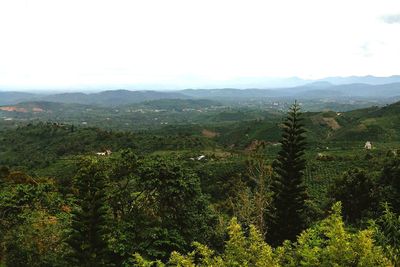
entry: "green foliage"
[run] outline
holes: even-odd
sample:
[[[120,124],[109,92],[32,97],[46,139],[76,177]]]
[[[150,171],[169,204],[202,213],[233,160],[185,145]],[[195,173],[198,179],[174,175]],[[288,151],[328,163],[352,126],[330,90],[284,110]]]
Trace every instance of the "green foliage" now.
[[[139,217],[143,216],[136,226],[140,230],[138,240],[143,240],[139,246],[137,251],[144,253],[151,257],[166,258],[173,250],[186,251],[193,241],[206,241],[210,239],[212,234],[213,218],[212,212],[208,207],[208,202],[202,194],[200,184],[199,178],[189,170],[172,161],[160,158],[144,160],[140,167],[139,172],[138,192],[141,192],[140,200],[136,207]]]
[[[12,228],[5,237],[5,250],[6,256],[5,260],[6,266],[43,266],[53,267],[66,265],[65,258],[67,252],[67,248],[63,242],[63,236],[67,225],[68,219],[66,214],[58,214],[57,216],[53,216],[43,211],[26,211],[18,217],[24,219],[23,223]]]
[[[287,243],[282,247],[276,249],[276,253],[282,266],[391,266],[390,262],[384,255],[382,249],[374,244],[372,229],[363,230],[353,233],[346,230],[340,213],[341,205],[338,203],[332,207],[332,214],[311,228],[306,230],[298,237],[297,242],[291,245]]]
[[[237,218],[240,223],[246,227],[254,225],[262,235],[264,238],[267,232],[267,222],[269,219],[268,215],[270,214],[272,207],[272,191],[271,191],[273,171],[271,166],[267,165],[261,154],[257,152],[252,155],[247,162],[248,167],[247,170],[248,177],[244,177],[249,181],[238,180],[234,187],[234,191],[231,197],[229,198],[233,216]]]
[[[355,223],[373,211],[377,209],[377,189],[375,181],[363,171],[358,169],[354,169],[347,172],[341,177],[335,180],[333,185],[330,189],[330,196],[333,197],[334,201],[341,201],[343,205],[343,212],[345,220],[351,223]]]
[[[10,174],[10,169],[8,167],[4,166],[0,166],[0,183],[4,181],[3,180]]]
[[[111,208],[113,219],[113,229],[110,246],[118,257],[114,258],[114,262],[120,262],[125,264],[132,261],[131,257],[135,252],[139,252],[147,258],[166,260],[173,250],[187,251],[193,241],[209,242],[215,234],[213,230],[216,220],[214,213],[210,208],[208,200],[202,193],[199,177],[190,169],[172,159],[160,157],[147,157],[139,156],[130,150],[125,150],[120,153],[116,153],[107,159],[107,173],[110,179],[107,191],[107,198]]]
[[[394,212],[400,213],[400,160],[399,156],[389,160],[384,166],[379,182],[381,189],[381,196],[382,202],[386,202],[390,203],[392,207]]]
[[[269,266],[278,266],[276,261],[273,256],[272,248],[263,241],[263,238],[253,225],[250,228],[249,235],[247,238],[235,218],[232,219],[228,228],[229,239],[226,243],[224,251],[221,255],[216,255],[214,251],[211,250],[206,246],[194,242],[195,250],[187,255],[186,256],[176,252],[172,253],[169,263],[174,266],[205,266]]]
[[[62,241],[69,222],[69,215],[65,210],[68,206],[68,200],[63,198],[61,194],[57,191],[55,184],[48,180],[44,179],[38,179],[34,180],[30,177],[20,172],[9,171],[0,188],[0,242],[2,245],[2,250],[0,254],[8,266],[65,266],[64,258],[66,249]]]
[[[108,221],[107,223],[108,215],[105,190],[106,184],[104,171],[100,162],[93,160],[86,160],[81,163],[81,167],[79,172],[75,178],[76,180],[75,184],[77,192],[76,199],[76,206],[73,211],[72,216],[71,232],[67,241],[70,246],[72,251],[68,259],[75,266],[110,266],[109,261],[110,253],[107,242],[107,237],[109,234]]]
[[[160,260],[152,261],[147,260],[143,258],[140,254],[136,253],[132,256],[134,257],[128,262],[127,266],[147,267],[164,267],[165,265]]]
[[[384,254],[381,247],[376,246],[372,237],[375,232],[371,229],[363,230],[353,233],[346,230],[340,213],[341,207],[339,202],[332,207],[332,214],[312,227],[302,232],[298,237],[296,243],[290,243],[290,241],[285,241],[283,245],[274,249],[266,243],[264,241],[261,235],[254,226],[251,226],[247,237],[235,218],[231,220],[228,230],[229,238],[225,245],[223,252],[219,254],[210,249],[206,246],[199,243],[194,243],[195,250],[185,255],[177,252],[173,252],[168,263],[171,266],[193,267],[197,266],[201,267],[212,266],[226,267],[237,266],[371,266],[392,266],[391,262]],[[150,266],[151,262],[148,262],[136,254],[138,266]]]
[[[97,128],[88,128],[76,127],[70,125],[55,123],[38,123],[36,124],[30,124],[11,130],[0,133],[0,165],[5,165],[11,168],[18,168],[30,174],[38,173],[45,176],[52,176],[64,182],[71,178],[70,173],[76,173],[74,166],[79,160],[79,156],[86,155],[95,155],[96,152],[102,152],[106,150],[110,150],[114,152],[125,149],[136,149],[140,147],[139,154],[146,154],[161,150],[172,150],[195,149],[197,150],[214,146],[208,138],[201,136],[201,130],[198,129],[198,135],[180,133],[176,128],[171,129],[171,134],[165,134],[165,132],[141,133],[124,132],[108,130],[104,130]]]
[[[304,229],[305,224],[305,220],[304,216],[306,207],[305,202],[307,197],[306,190],[303,179],[303,175],[305,168],[304,152],[306,144],[305,143],[304,130],[299,106],[295,103],[291,108],[286,119],[283,123],[283,132],[281,142],[282,146],[274,165],[274,169],[278,176],[275,181],[273,190],[275,194],[274,200],[275,212],[275,217],[270,234],[269,233],[268,238],[275,246],[285,240],[295,240],[296,236]]]
[[[0,192],[0,212],[1,216],[0,225],[0,236],[5,235],[9,230],[23,222],[24,218],[19,217],[27,211],[45,211],[53,216],[59,213],[62,207],[67,201],[63,200],[61,195],[58,193],[54,184],[47,181],[36,184],[25,184],[3,183]]]
[[[379,245],[381,245],[387,257],[391,259],[395,266],[400,266],[400,215],[396,214],[392,212],[386,203],[384,206],[384,211],[382,215],[377,219],[373,225],[375,229],[375,237]]]
[[[39,123],[37,124],[30,124],[2,134],[2,138],[0,138],[0,146],[2,147],[0,163],[12,167],[16,167],[21,166],[26,168],[32,173],[33,170],[48,168],[56,159],[62,159],[76,161],[72,159],[65,159],[68,156],[99,152],[106,149],[117,150],[123,148],[132,148],[136,147],[136,142],[132,133],[121,133],[108,131],[92,128],[80,128],[73,130],[73,126],[54,123]]]
[[[0,262],[12,266],[108,265],[111,261],[116,266],[258,266],[390,266],[399,263],[399,253],[400,161],[396,154],[400,143],[385,141],[398,139],[398,105],[341,113],[331,112],[302,114],[303,121],[291,111],[284,124],[282,147],[275,142],[279,139],[281,113],[249,108],[231,108],[215,105],[210,101],[190,101],[164,100],[129,106],[119,109],[94,109],[67,105],[62,107],[48,103],[23,103],[30,111],[38,105],[56,112],[37,115],[39,121],[59,115],[58,120],[74,115],[73,121],[89,120],[105,128],[132,129],[137,132],[122,132],[56,123],[35,123],[17,127],[20,122],[0,122],[0,164],[10,167],[0,167]],[[345,222],[352,225],[351,231],[345,227],[337,205],[329,217],[323,220],[330,205],[337,200],[342,200]],[[374,148],[366,153],[363,147],[369,137],[386,142],[373,142]],[[379,217],[377,205],[387,201],[392,207]],[[371,228],[360,230],[368,219],[377,219]],[[275,174],[270,168],[271,164],[278,175],[273,194],[271,184]],[[94,154],[111,148],[112,155],[102,157]],[[32,114],[13,114],[21,120],[30,119]],[[304,145],[302,124],[307,130],[307,151]],[[255,156],[254,148],[261,143],[263,148]],[[205,160],[195,160],[198,155],[207,155]],[[73,248],[64,242],[67,235]],[[192,104],[201,110],[188,110]],[[264,242],[266,236],[275,248]],[[307,224],[313,226],[301,233]],[[77,166],[77,160],[87,159]],[[272,198],[277,209],[272,210]],[[72,110],[58,111],[69,106]],[[278,161],[272,163],[278,152]],[[312,198],[305,198],[306,191]],[[279,246],[284,239],[291,239]],[[76,174],[75,185],[71,181]],[[229,221],[234,216],[238,221]]]
[[[179,112],[192,111],[206,108],[207,109],[219,107],[223,105],[220,103],[212,100],[204,99],[161,99],[157,100],[148,101],[133,105],[130,105],[130,108],[138,109],[157,110],[164,110],[175,111]]]

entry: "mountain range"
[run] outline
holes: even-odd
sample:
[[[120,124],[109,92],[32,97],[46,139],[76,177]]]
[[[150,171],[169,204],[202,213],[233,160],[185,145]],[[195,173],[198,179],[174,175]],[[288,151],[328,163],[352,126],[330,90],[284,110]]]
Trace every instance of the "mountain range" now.
[[[221,101],[236,101],[254,99],[283,97],[301,99],[319,99],[323,98],[336,99],[349,98],[353,97],[360,98],[391,98],[400,96],[400,76],[381,77],[367,76],[360,77],[356,76],[349,77],[333,77],[306,83],[306,80],[296,79],[290,80],[302,85],[290,87],[270,88],[266,89],[260,88],[239,89],[235,88],[201,89],[188,89],[172,91],[157,91],[153,90],[135,91],[125,90],[121,89],[117,90],[109,90],[93,93],[73,92],[61,93],[43,94],[27,92],[0,91],[0,105],[10,105],[30,101],[44,101],[64,103],[71,103],[109,107],[132,104],[147,101],[163,99],[205,99]]]

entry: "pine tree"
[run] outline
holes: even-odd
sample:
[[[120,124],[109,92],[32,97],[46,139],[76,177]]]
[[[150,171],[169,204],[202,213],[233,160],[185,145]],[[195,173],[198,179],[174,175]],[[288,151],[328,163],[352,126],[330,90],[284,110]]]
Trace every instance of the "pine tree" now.
[[[82,166],[76,178],[77,202],[77,206],[73,213],[71,229],[70,235],[67,241],[71,248],[71,254],[69,258],[71,262],[72,266],[83,266],[87,267],[102,266],[109,266],[108,259],[110,255],[105,237],[107,233],[107,211],[105,191],[105,177],[104,172],[96,161],[92,160],[87,160],[82,162]]]
[[[274,169],[277,175],[273,185],[274,195],[274,201],[275,215],[270,232],[267,236],[271,243],[277,245],[286,240],[294,241],[296,237],[304,228],[304,223],[305,201],[307,197],[306,190],[303,180],[303,172],[305,168],[305,161],[303,157],[306,144],[304,135],[305,131],[303,127],[300,108],[296,101],[290,109],[286,118],[283,123],[283,131],[281,143],[281,149],[274,164]]]

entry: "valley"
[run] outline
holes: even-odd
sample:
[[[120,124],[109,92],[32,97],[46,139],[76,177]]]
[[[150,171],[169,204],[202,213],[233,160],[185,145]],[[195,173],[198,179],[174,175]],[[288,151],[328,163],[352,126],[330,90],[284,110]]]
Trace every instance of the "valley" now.
[[[166,179],[171,179],[171,184],[165,185],[165,190],[170,190],[172,199],[186,190],[196,190],[198,196],[194,198],[188,192],[186,203],[193,201],[206,201],[208,205],[192,210],[190,214],[201,212],[202,219],[186,214],[186,219],[198,218],[193,223],[206,223],[202,226],[230,227],[226,217],[234,216],[242,225],[251,224],[262,230],[274,226],[269,222],[256,220],[260,214],[257,208],[270,209],[277,176],[276,166],[283,149],[282,140],[289,109],[295,100],[291,97],[263,98],[245,97],[235,96],[234,100],[217,94],[229,92],[209,91],[195,94],[216,94],[216,98],[196,98],[192,96],[183,98],[164,98],[133,102],[123,102],[114,106],[70,101],[54,102],[40,100],[26,101],[0,106],[0,181],[5,191],[0,191],[0,210],[6,218],[0,225],[0,231],[9,236],[14,235],[13,229],[32,226],[29,220],[24,219],[14,227],[8,223],[23,216],[35,216],[32,223],[44,216],[52,216],[54,223],[44,227],[57,235],[56,241],[64,235],[57,228],[69,222],[75,196],[78,179],[83,179],[82,168],[93,168],[92,178],[102,172],[107,180],[106,192],[113,218],[119,223],[111,226],[126,234],[135,234],[128,237],[130,244],[125,244],[117,231],[110,240],[124,246],[124,251],[141,253],[133,258],[114,250],[113,261],[120,265],[130,261],[139,262],[142,255],[149,260],[161,259],[167,261],[170,253],[177,249],[173,240],[172,247],[162,247],[152,244],[150,249],[142,247],[160,227],[169,232],[179,226],[164,225],[157,216],[168,216],[181,211],[162,211],[163,202],[151,202],[157,189],[157,197],[163,197],[162,187],[150,188]],[[301,122],[306,140],[301,158],[304,162],[302,177],[307,197],[307,225],[312,228],[315,221],[324,222],[330,208],[337,200],[343,203],[343,222],[356,229],[364,229],[368,217],[379,221],[383,210],[379,206],[382,201],[396,202],[397,190],[385,195],[392,188],[397,188],[385,177],[397,168],[400,145],[400,103],[393,98],[349,98],[345,100],[312,99],[304,98],[297,102],[302,111]],[[215,237],[204,239],[194,231],[189,231],[192,237],[218,249],[212,242],[224,239],[224,230],[209,230]],[[56,247],[63,252],[46,252],[39,255],[53,255],[55,261],[64,263],[66,250],[62,242]],[[29,209],[16,208],[15,213],[9,213],[10,200]],[[149,232],[140,233],[136,230],[126,230],[132,223]],[[359,203],[351,194],[359,195],[368,202]],[[45,212],[41,216],[31,213],[30,209]],[[182,225],[182,220],[170,219],[176,225]],[[33,198],[34,208],[24,200]],[[156,240],[168,240],[168,236],[158,236]],[[220,219],[219,225],[206,216]],[[125,92],[113,99],[124,99]],[[177,190],[182,183],[193,183]],[[352,208],[361,209],[358,213],[350,212]],[[54,197],[57,202],[45,202]],[[142,218],[152,223],[146,226]],[[267,241],[273,242],[267,231]],[[183,205],[179,200],[172,205]],[[276,247],[274,254],[283,247]],[[261,205],[259,197],[265,198]],[[289,252],[281,257],[289,257]],[[164,209],[171,208],[169,203]],[[160,213],[155,217],[151,213]],[[138,214],[143,217],[134,218]]]

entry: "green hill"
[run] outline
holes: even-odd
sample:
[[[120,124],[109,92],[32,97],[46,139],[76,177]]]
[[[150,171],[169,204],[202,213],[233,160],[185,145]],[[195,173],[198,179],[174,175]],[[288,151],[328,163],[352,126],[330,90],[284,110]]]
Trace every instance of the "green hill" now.
[[[381,141],[396,141],[400,140],[400,102],[395,103],[381,108],[375,107],[344,113],[340,121],[345,127],[337,131],[331,138],[335,140],[358,140]]]
[[[222,106],[222,104],[216,101],[211,100],[207,99],[159,99],[155,100],[147,101],[136,104],[126,106],[123,108],[147,109],[156,110],[154,109],[160,110],[177,111],[181,112],[182,111],[187,111],[201,109],[205,109],[217,108]]]
[[[308,142],[313,143],[335,142],[340,141],[349,142],[356,141],[363,142],[367,141],[382,142],[400,141],[400,102],[399,102],[380,108],[374,107],[346,112],[341,113],[337,112],[308,112],[304,113],[304,123],[307,130]],[[260,140],[274,143],[280,139],[281,128],[280,130],[281,117],[276,117],[260,120],[244,121],[234,124],[219,130],[220,134],[218,138],[220,142],[226,145],[232,145],[244,148],[249,145],[255,140]]]
[[[55,102],[70,103],[86,104],[91,105],[95,105],[107,107],[112,107],[134,103],[138,103],[140,102],[161,99],[167,99],[188,98],[186,95],[176,92],[143,91],[115,90],[111,90],[107,91],[103,91],[98,93],[85,94],[81,93],[67,93],[51,95],[44,97],[43,100]]]

